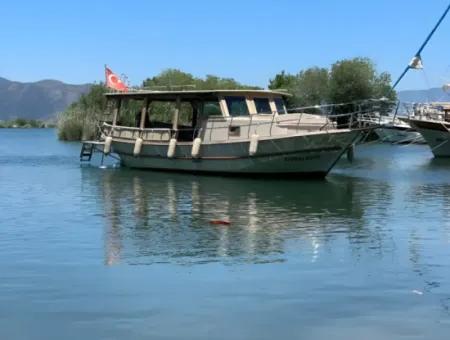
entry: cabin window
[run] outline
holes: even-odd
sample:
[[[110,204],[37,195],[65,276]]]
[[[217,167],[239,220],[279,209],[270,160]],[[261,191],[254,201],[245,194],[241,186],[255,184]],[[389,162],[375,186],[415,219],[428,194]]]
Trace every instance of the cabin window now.
[[[145,128],[171,128],[172,126],[173,114],[176,109],[176,103],[170,102],[156,101],[152,101],[149,107],[149,110],[147,116],[147,120],[145,123]],[[180,108],[178,120],[178,125],[180,129],[192,126],[193,114],[193,109],[192,105],[188,102],[182,102]]]
[[[245,116],[249,114],[249,111],[247,105],[246,98],[243,96],[226,96],[225,99],[229,113],[230,116]]]
[[[285,106],[284,104],[284,100],[281,98],[275,98],[274,100],[277,111],[277,113],[281,114],[285,114],[286,112]]]
[[[202,109],[201,113],[202,117],[214,116],[218,115],[222,116],[222,114],[219,102],[211,101],[213,102],[204,102],[202,105]]]
[[[267,98],[254,98],[255,108],[256,106],[256,112],[259,114],[271,114],[272,112],[270,106],[269,99]]]

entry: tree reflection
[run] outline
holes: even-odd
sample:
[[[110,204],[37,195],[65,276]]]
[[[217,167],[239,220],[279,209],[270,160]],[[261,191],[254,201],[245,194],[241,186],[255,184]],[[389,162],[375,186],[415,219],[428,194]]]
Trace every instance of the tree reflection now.
[[[103,172],[98,188],[101,192],[101,199],[105,217],[105,262],[110,265],[121,261],[144,264],[160,262],[197,263],[221,261],[256,262],[266,262],[283,261],[288,241],[292,241],[313,261],[317,260],[324,245],[345,233],[355,252],[361,251],[361,239],[368,238],[373,240],[381,236],[368,228],[364,215],[365,198],[387,192],[385,188],[380,188],[379,184],[371,186],[349,178],[338,181],[286,181],[207,177],[151,172],[113,170]],[[231,220],[231,226],[213,225],[209,222],[215,219]]]

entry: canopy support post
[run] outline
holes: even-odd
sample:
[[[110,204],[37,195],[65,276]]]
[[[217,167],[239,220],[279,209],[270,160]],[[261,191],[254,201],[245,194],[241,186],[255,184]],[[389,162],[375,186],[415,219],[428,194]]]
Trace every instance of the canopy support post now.
[[[118,117],[120,113],[121,103],[121,98],[120,98],[118,99],[117,100],[115,109],[114,107],[113,116],[113,120],[112,124],[114,128],[117,124]]]
[[[144,129],[145,127],[145,122],[147,118],[148,109],[150,104],[150,102],[148,98],[145,98],[143,108],[142,106],[141,116],[140,125],[140,129]]]
[[[176,101],[176,107],[173,116],[173,122],[172,129],[176,131],[178,130],[178,125],[179,115],[181,107],[181,101],[180,96],[177,96]]]

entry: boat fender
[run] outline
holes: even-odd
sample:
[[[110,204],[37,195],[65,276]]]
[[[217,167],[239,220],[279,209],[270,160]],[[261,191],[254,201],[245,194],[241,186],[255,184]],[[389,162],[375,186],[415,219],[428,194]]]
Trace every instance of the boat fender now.
[[[136,157],[140,155],[142,148],[143,143],[143,139],[141,138],[137,138],[135,142],[133,153],[134,156]]]
[[[111,136],[107,136],[105,139],[104,150],[103,149],[104,154],[108,155],[111,151],[111,146],[113,138]]]
[[[167,157],[169,158],[173,158],[175,154],[175,152],[177,141],[175,138],[171,138],[169,142],[168,150],[167,153]]]
[[[199,155],[200,151],[200,147],[202,142],[201,138],[197,137],[198,138],[195,138],[193,142],[191,154],[193,158],[197,158]]]
[[[347,158],[350,163],[353,163],[354,157],[354,144],[353,144],[349,146],[347,150]]]
[[[251,137],[249,147],[249,155],[252,156],[256,154],[257,152],[258,147],[259,135],[257,134],[253,134]]]

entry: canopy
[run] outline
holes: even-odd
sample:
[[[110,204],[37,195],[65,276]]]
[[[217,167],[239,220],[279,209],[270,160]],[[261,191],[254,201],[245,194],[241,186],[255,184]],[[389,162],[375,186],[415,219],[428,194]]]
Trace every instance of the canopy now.
[[[263,97],[270,97],[274,96],[279,97],[288,97],[292,95],[281,91],[259,90],[196,90],[162,91],[138,90],[131,90],[128,92],[118,92],[106,93],[105,96],[110,99],[116,98],[117,99],[131,99],[140,100],[147,99],[157,101],[176,101],[178,97],[183,101],[193,101],[198,100],[202,101],[215,100],[220,96],[246,96],[248,95],[256,97],[260,96]]]

